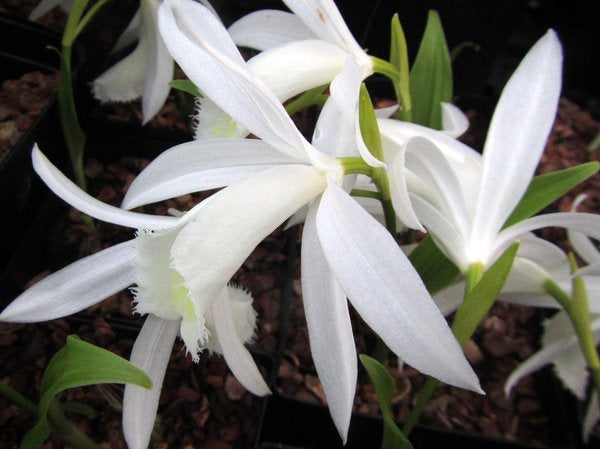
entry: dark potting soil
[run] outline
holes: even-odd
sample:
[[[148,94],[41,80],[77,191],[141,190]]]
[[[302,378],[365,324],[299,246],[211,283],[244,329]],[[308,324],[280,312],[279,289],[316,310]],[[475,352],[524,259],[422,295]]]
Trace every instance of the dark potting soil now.
[[[34,71],[24,74],[19,80],[3,80],[0,92],[0,161],[13,147],[48,103],[58,88],[58,73],[44,74],[38,71]]]

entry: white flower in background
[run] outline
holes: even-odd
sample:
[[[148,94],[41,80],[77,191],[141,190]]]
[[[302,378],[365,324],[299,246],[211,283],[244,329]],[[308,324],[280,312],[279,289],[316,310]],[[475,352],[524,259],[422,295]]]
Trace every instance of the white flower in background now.
[[[31,12],[29,16],[29,20],[34,21],[38,20],[40,18],[57,6],[60,6],[64,11],[68,12],[70,9],[72,4],[72,0],[42,0]]]
[[[138,43],[136,47],[132,52],[93,81],[92,90],[94,97],[103,102],[130,102],[142,96],[142,104],[143,122],[146,123],[156,115],[166,100],[170,89],[169,82],[173,79],[174,63],[166,49],[158,31],[156,13],[161,0],[141,0],[139,9],[116,45],[115,50],[119,50],[126,47],[137,39]]]
[[[566,312],[560,311],[551,318],[545,321],[540,350],[527,359],[512,372],[505,384],[505,391],[507,396],[519,380],[546,365],[552,362],[556,374],[567,388],[581,401],[585,400],[586,392],[590,377],[584,355],[572,324]],[[591,324],[596,346],[600,343],[600,253],[589,239],[583,235],[570,232],[570,238],[571,244],[576,251],[583,249],[584,258],[589,265],[578,270],[575,274],[584,280],[589,303],[592,322]],[[595,424],[600,418],[600,412],[597,389],[593,388],[590,397],[581,435],[586,442]],[[565,291],[571,294],[571,285],[567,285],[561,278],[546,278],[554,281]],[[551,259],[539,260],[539,264],[552,264]],[[577,200],[574,205],[574,210],[581,199]],[[572,274],[567,278],[569,284]]]
[[[449,137],[417,125],[383,119],[379,121],[391,181],[400,192],[408,190],[417,216],[443,252],[464,272],[475,262],[487,267],[514,241],[531,230],[549,226],[558,226],[577,230],[595,238],[600,238],[600,216],[586,213],[555,213],[534,217],[503,229],[504,224],[529,185],[553,122],[560,92],[562,55],[560,44],[554,32],[550,30],[527,54],[503,90],[490,126],[482,157],[464,145]]]
[[[250,73],[268,86],[281,103],[309,89],[329,84],[338,75],[342,72],[348,57],[352,58],[360,68],[362,80],[373,73],[373,63],[371,59],[355,40],[346,25],[334,2],[330,0],[287,0],[286,4],[294,13],[271,10],[263,10],[252,13],[233,24],[227,31],[236,45],[254,48],[263,52],[248,61],[247,66]],[[197,118],[196,137],[201,139],[215,137],[242,137],[248,135],[248,130],[234,121],[209,98],[202,98],[200,102]]]
[[[202,297],[184,286],[184,275],[174,265],[172,246],[178,235],[198,217],[209,202],[200,204],[179,218],[146,215],[127,211],[107,205],[89,196],[60,173],[35,146],[32,156],[35,170],[49,187],[60,197],[86,214],[107,222],[141,229],[134,240],[119,244],[80,260],[45,278],[20,295],[0,315],[0,321],[13,322],[39,322],[62,317],[82,310],[135,283],[135,311],[148,316],[132,350],[131,361],[149,374],[154,386],[151,391],[128,384],[125,389],[123,422],[125,436],[130,448],[147,448],[156,416],[162,382],[176,336],[180,334],[188,351],[197,362],[200,351],[206,349],[222,354],[235,376],[252,394],[263,395],[270,392],[244,343],[251,339],[254,333],[256,315],[252,307],[252,298],[240,289],[225,285],[213,297]]]
[[[259,80],[252,75],[224,28],[203,6],[191,1],[167,1],[159,9],[160,31],[173,57],[203,94],[263,141],[237,139],[198,141],[180,146],[164,153],[145,170],[131,188],[123,205],[130,207],[177,194],[237,181],[211,197],[196,218],[179,233],[172,246],[173,267],[180,273],[193,301],[197,294],[209,298],[219,292],[259,242],[303,205],[312,204],[303,239],[303,286],[312,347],[318,372],[324,385],[334,421],[344,440],[347,433],[356,383],[357,363],[346,297],[392,350],[400,354],[415,367],[446,382],[479,390],[478,383],[461,350],[417,275],[388,232],[371,217],[339,186],[343,173],[341,162],[321,151],[338,151],[338,141],[349,142],[358,155],[361,141],[355,133],[338,133],[337,125],[355,132],[355,117],[349,112],[351,123],[339,115],[336,105],[324,108],[311,146],[298,131],[275,95]],[[359,86],[353,74],[360,71],[350,58],[345,75],[337,81],[333,91],[345,92],[348,82],[355,112]],[[227,148],[225,158],[219,159],[218,147],[222,144]],[[335,133],[331,132],[331,123],[336,123]],[[337,114],[337,122],[329,114]]]

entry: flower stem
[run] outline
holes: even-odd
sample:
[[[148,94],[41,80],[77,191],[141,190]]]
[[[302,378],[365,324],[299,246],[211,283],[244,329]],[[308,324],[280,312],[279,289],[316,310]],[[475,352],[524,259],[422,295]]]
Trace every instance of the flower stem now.
[[[4,396],[7,399],[34,415],[37,415],[37,406],[31,401],[4,382],[0,382],[0,395]]]

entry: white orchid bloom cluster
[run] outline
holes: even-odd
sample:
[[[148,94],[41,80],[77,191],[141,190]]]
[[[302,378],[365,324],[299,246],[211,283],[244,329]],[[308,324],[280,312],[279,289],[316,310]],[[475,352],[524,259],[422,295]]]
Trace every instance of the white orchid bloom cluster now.
[[[0,320],[32,322],[72,314],[127,286],[134,285],[135,311],[149,315],[132,352],[131,361],[148,372],[156,388],[150,391],[127,385],[124,406],[124,429],[129,447],[147,447],[172,343],[179,334],[195,360],[204,348],[222,353],[241,383],[257,395],[270,392],[244,345],[252,335],[256,318],[249,296],[227,284],[257,244],[289,218],[304,219],[301,260],[303,298],[314,364],[327,396],[332,418],[344,442],[347,436],[357,379],[357,360],[347,301],[392,351],[416,369],[447,383],[481,392],[478,381],[433,299],[390,233],[348,191],[358,185],[355,176],[348,176],[345,159],[360,159],[364,167],[385,173],[396,218],[406,226],[428,232],[445,255],[465,274],[476,264],[485,270],[517,239],[522,244],[504,295],[533,291],[541,296],[540,286],[528,277],[532,271],[567,281],[570,275],[559,266],[547,266],[549,255],[557,253],[552,245],[534,237],[529,231],[546,226],[562,226],[600,240],[600,216],[572,212],[538,216],[504,228],[504,224],[530,184],[556,111],[561,84],[562,51],[555,33],[550,30],[529,52],[505,87],[492,121],[483,156],[453,138],[466,128],[466,118],[450,105],[443,106],[444,132],[386,118],[377,119],[384,153],[379,158],[372,154],[362,138],[359,113],[360,82],[373,73],[373,61],[354,40],[332,0],[284,0],[292,12],[260,11],[243,18],[226,30],[210,8],[192,0],[142,0],[141,13],[118,43],[131,42],[136,21],[141,21],[140,43],[130,58],[137,71],[144,61],[154,60],[153,76],[148,76],[144,99],[146,120],[159,102],[157,80],[167,79],[164,61],[176,62],[202,93],[196,140],[170,149],[153,161],[133,182],[122,205],[125,210],[192,192],[225,187],[179,218],[149,216],[107,206],[87,196],[61,174],[34,148],[34,167],[52,190],[72,205],[98,219],[138,229],[136,238],[70,265],[27,290],[0,314]],[[320,113],[311,142],[301,135],[281,103],[309,89],[328,85],[330,94]],[[435,297],[443,312],[454,311],[463,298],[464,285],[456,284]],[[111,85],[122,74],[134,79],[123,61],[101,77]],[[260,49],[260,54],[245,62],[235,44]],[[251,133],[259,139],[243,138]]]

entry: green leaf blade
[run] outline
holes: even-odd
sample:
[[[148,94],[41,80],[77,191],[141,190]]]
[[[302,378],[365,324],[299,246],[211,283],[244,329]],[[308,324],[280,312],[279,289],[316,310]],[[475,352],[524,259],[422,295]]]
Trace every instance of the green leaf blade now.
[[[384,431],[382,449],[412,449],[412,445],[408,439],[398,427],[394,421],[391,406],[392,399],[396,391],[394,379],[383,365],[376,360],[362,353],[359,357],[361,362],[365,368],[375,388],[384,423]]]
[[[430,294],[434,294],[451,284],[458,275],[460,271],[453,262],[444,255],[429,235],[421,241],[408,257],[411,263],[421,278]]]
[[[191,80],[181,79],[176,79],[178,80],[173,80],[169,82],[169,87],[182,91],[191,95],[194,97],[203,97],[199,90]]]
[[[410,74],[410,91],[412,103],[412,114],[413,122],[436,129],[441,129],[442,121],[441,102],[452,102],[452,73],[451,60],[440,18],[436,11],[431,10],[429,13],[426,28],[419,49]]]
[[[503,227],[504,228],[508,227],[532,216],[562,196],[575,186],[599,172],[600,166],[600,162],[594,161],[576,166],[550,173],[537,176],[533,179],[521,200],[510,215]]]
[[[48,423],[48,411],[53,400],[57,395],[66,389],[104,383],[129,383],[145,388],[152,388],[152,382],[145,372],[114,353],[85,342],[74,336],[68,336],[65,346],[57,352],[48,365],[42,381],[41,398],[38,409],[38,422],[25,436],[21,444],[22,449],[33,449],[42,443],[48,436],[50,431]]]

